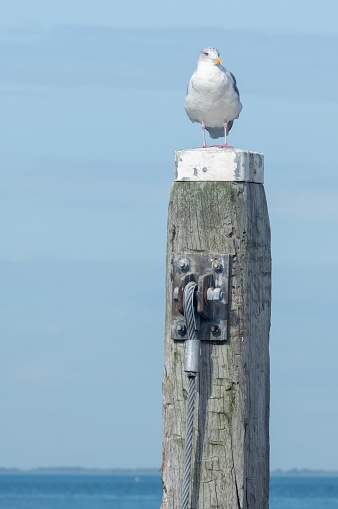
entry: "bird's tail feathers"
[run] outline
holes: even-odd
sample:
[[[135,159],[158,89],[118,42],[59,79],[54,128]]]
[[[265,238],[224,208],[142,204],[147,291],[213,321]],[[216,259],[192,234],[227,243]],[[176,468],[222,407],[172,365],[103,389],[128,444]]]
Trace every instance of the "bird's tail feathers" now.
[[[209,132],[210,138],[215,139],[222,137],[224,137],[224,127],[206,127],[206,130]],[[232,120],[227,123],[227,134],[228,134],[233,124],[233,120]]]
[[[224,137],[224,128],[222,127],[210,128],[212,127],[206,127],[206,130],[209,132],[210,138],[215,139],[222,137]]]

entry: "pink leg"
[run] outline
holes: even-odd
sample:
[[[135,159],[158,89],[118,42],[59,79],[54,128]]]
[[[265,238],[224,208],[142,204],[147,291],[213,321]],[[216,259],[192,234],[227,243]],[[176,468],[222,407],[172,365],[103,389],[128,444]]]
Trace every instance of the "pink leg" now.
[[[203,140],[203,148],[207,148],[209,146],[206,143],[205,133],[205,129],[206,127],[203,121],[201,124],[202,128]]]
[[[225,136],[223,145],[221,145],[221,147],[226,148],[235,148],[232,146],[227,144],[227,136],[226,132],[227,128],[227,122],[224,122],[223,127],[224,125],[224,130]]]

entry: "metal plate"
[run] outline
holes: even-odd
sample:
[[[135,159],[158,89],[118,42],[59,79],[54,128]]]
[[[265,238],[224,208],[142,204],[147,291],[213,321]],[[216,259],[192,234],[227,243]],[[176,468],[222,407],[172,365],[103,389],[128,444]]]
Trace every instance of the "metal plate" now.
[[[213,254],[203,255],[192,253],[185,253],[183,254],[176,254],[173,263],[173,289],[177,288],[176,293],[177,301],[172,296],[172,339],[180,341],[187,339],[187,335],[178,332],[177,326],[184,324],[184,317],[181,313],[181,307],[182,295],[185,284],[189,281],[194,280],[199,286],[196,290],[196,322],[197,328],[196,332],[197,338],[203,341],[220,342],[225,342],[228,338],[229,283],[230,265],[230,256],[227,254]],[[208,284],[221,289],[223,295],[221,300],[201,303],[201,294],[206,295],[206,287]],[[197,301],[199,301],[199,308],[203,315],[197,313]],[[211,328],[215,328],[213,333]]]

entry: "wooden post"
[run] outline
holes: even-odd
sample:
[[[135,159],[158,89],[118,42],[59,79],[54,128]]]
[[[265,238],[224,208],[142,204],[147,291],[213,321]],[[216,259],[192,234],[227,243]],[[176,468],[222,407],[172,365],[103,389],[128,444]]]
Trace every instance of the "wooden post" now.
[[[191,475],[191,501],[188,508],[197,509],[268,509],[269,485],[269,342],[271,293],[271,265],[269,220],[263,184],[263,155],[237,149],[209,148],[177,151],[175,181],[172,188],[169,207],[166,275],[167,283],[166,304],[165,359],[163,386],[163,442],[162,465],[163,496],[161,509],[180,509],[186,412],[187,382],[183,366],[183,343],[172,340],[173,261],[176,253],[225,253],[230,255],[230,300],[228,340],[222,344],[201,343],[201,366],[197,381]]]

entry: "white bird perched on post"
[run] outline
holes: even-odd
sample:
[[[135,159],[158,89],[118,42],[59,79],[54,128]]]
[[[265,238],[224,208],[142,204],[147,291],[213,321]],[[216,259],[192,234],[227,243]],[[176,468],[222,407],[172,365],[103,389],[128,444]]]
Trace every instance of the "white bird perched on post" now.
[[[234,119],[237,119],[242,109],[239,93],[234,75],[221,65],[222,62],[218,50],[214,48],[205,48],[200,53],[198,60],[197,68],[190,79],[185,100],[185,111],[192,122],[197,122],[201,123],[203,136],[203,147],[207,147],[205,136],[205,128],[209,133],[211,138],[216,139],[224,136],[224,143],[218,147],[231,147],[227,143],[226,137],[232,126]]]

